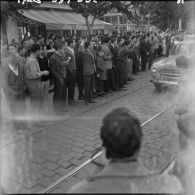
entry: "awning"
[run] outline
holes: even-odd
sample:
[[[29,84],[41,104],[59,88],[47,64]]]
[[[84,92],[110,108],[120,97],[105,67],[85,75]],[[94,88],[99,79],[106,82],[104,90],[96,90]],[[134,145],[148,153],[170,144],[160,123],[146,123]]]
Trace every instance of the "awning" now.
[[[81,15],[76,13],[63,11],[59,10],[53,10],[55,9],[47,10],[38,10],[40,9],[35,10],[31,9],[32,10],[23,10],[23,12],[22,14],[26,17],[31,19],[45,24],[47,30],[54,30],[52,29],[61,30],[83,30],[87,29],[86,26],[85,22],[85,18]],[[93,29],[106,29],[113,28],[113,25],[109,23],[99,20],[95,20]],[[92,19],[93,18],[89,18],[90,23]]]

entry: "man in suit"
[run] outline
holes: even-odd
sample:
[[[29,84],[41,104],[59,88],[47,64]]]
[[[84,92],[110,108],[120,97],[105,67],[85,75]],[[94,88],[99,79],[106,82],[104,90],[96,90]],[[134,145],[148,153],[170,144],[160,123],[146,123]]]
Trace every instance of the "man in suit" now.
[[[146,39],[146,35],[147,34],[143,33],[140,39],[140,48],[141,62],[141,67],[142,71],[145,71],[146,70],[147,60],[147,56],[149,53],[149,48],[145,40]]]
[[[84,86],[84,93],[85,105],[89,104],[90,103],[94,103],[96,102],[92,101],[92,95],[94,87],[94,80],[96,69],[95,61],[95,57],[91,50],[93,49],[93,42],[91,41],[92,42],[87,41],[85,44],[85,50],[83,52],[83,68]]]
[[[75,92],[76,78],[76,66],[75,49],[75,40],[73,39],[68,39],[67,42],[67,47],[65,48],[65,52],[68,58],[69,59],[70,59],[69,65],[67,67],[67,80],[68,96],[68,101],[69,105],[73,106],[77,104],[76,103],[74,99]]]
[[[114,74],[112,68],[113,70],[113,55],[110,49],[110,44],[111,40],[110,37],[106,37],[104,40],[104,42],[102,46],[102,50],[104,51],[104,59],[107,71],[107,81],[106,92],[110,92],[110,90],[115,91],[117,91],[117,87],[114,80]]]
[[[56,50],[52,55],[49,60],[50,71],[54,81],[54,93],[53,100],[54,110],[56,113],[57,114],[62,114],[62,112],[66,110],[63,109],[64,104],[65,106],[64,92],[65,88],[64,86],[66,82],[66,77],[65,70],[64,66],[68,66],[69,60],[65,61],[63,54],[63,49],[62,51],[63,44],[60,42],[56,42],[55,44],[55,48]]]
[[[84,93],[83,95],[84,87],[83,71],[83,58],[82,47],[81,42],[82,44],[83,40],[79,40],[77,43],[75,52],[76,60],[76,80],[78,87],[79,95],[79,99],[81,99],[79,100],[84,99]]]
[[[114,78],[115,84],[118,90],[119,86],[119,71],[117,70],[117,66],[116,62],[118,53],[117,40],[115,37],[112,37],[111,40],[110,49],[113,55],[113,69],[112,69],[114,74]]]

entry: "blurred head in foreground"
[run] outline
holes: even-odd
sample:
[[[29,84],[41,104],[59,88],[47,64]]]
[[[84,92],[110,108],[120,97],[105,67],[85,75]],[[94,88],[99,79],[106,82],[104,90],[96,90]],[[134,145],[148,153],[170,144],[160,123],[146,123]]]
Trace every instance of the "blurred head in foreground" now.
[[[180,119],[177,120],[177,124],[179,131],[180,135],[179,137],[180,145],[181,149],[183,149],[187,147],[193,143],[195,143],[195,113],[191,112],[191,113],[184,114],[178,118]]]
[[[138,153],[141,146],[142,137],[142,133],[140,124],[139,120],[129,109],[123,108],[117,108],[112,111],[108,114],[107,114],[103,120],[103,126],[101,127],[101,131],[100,135],[104,146],[106,150],[106,157],[109,159],[120,159],[132,157],[136,155]]]

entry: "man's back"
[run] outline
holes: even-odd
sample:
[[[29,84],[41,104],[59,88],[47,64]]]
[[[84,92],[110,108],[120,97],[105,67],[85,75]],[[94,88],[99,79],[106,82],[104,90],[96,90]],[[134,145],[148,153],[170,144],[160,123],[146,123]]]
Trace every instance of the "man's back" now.
[[[101,171],[97,174],[93,175],[84,181],[79,183],[70,190],[69,193],[178,193],[182,192],[182,188],[181,184],[177,178],[173,176],[167,175],[160,175],[157,173],[148,170],[139,162],[119,162],[115,163],[111,163]]]

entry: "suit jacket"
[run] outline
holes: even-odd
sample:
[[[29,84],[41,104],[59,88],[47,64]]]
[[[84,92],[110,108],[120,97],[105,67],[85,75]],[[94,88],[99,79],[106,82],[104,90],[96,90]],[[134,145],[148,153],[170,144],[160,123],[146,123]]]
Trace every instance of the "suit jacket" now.
[[[95,73],[96,71],[95,62],[95,58],[92,52],[86,49],[83,51],[83,75],[91,75]]]
[[[146,42],[144,38],[141,37],[140,40],[140,53],[143,54],[147,54],[145,53],[149,52],[149,46]]]
[[[50,69],[51,73],[51,75],[55,81],[56,79],[59,80],[64,78],[63,69],[63,65],[60,63],[63,61],[63,57],[60,55],[56,53],[53,53],[53,54],[50,59],[49,62]]]
[[[117,56],[118,54],[118,50],[117,46],[110,45],[110,49],[113,55],[113,65],[116,65]]]
[[[97,71],[99,74],[99,80],[107,80],[106,73],[106,68],[105,63],[103,57],[99,56],[97,56]]]
[[[101,170],[97,171],[93,174],[86,180],[82,181],[71,188],[67,193],[90,193],[88,194],[97,193],[131,193],[129,194],[144,193],[154,194],[159,193],[181,193],[183,189],[179,180],[175,176],[167,175],[161,175],[152,171],[148,170],[141,162],[114,162],[110,163]]]
[[[71,57],[71,59],[68,66],[67,67],[70,72],[72,72],[76,70],[76,62],[75,51],[74,49],[74,53],[67,47],[65,50],[67,57]]]
[[[132,50],[130,50],[125,46],[124,46],[119,50],[117,58],[117,64],[120,68],[125,67],[128,61],[128,57],[131,53],[132,55]]]
[[[113,61],[112,57],[110,60],[110,56],[114,56],[113,55],[108,45],[107,44],[103,44],[102,47],[103,52],[104,50],[104,59],[106,66],[107,69],[112,69],[113,63],[112,59]]]

